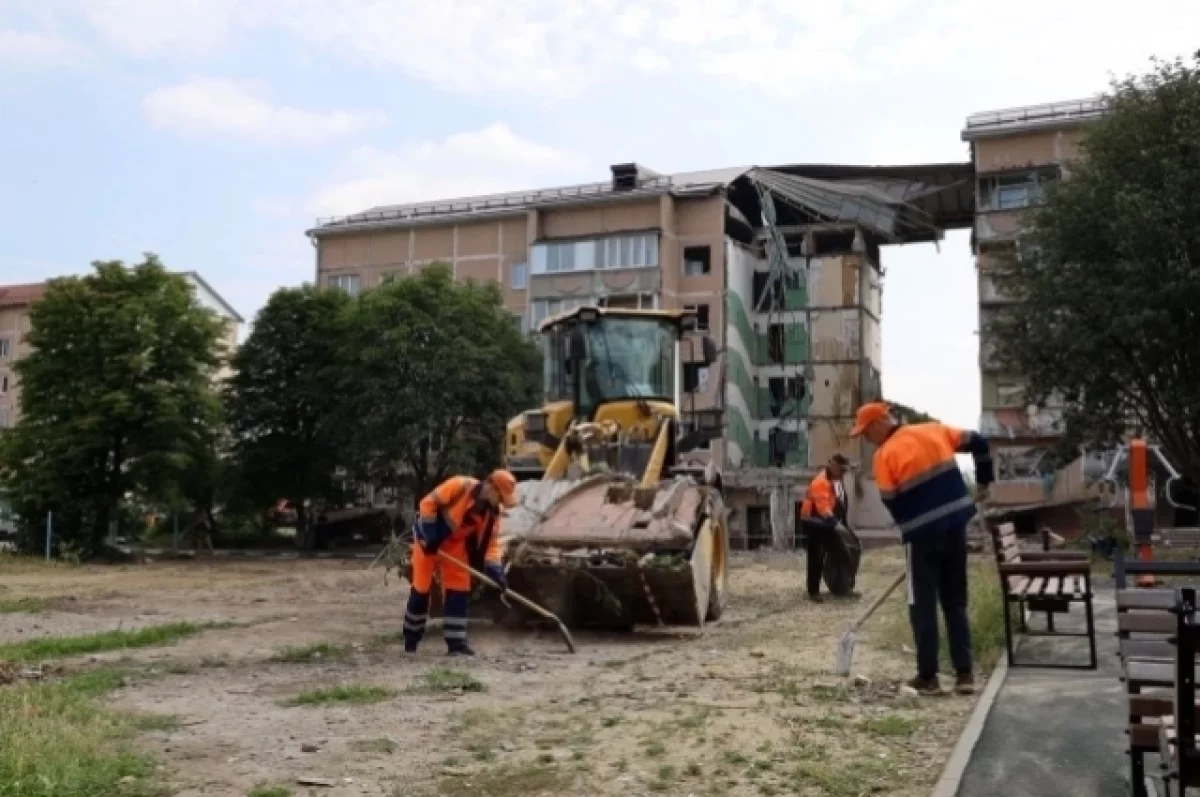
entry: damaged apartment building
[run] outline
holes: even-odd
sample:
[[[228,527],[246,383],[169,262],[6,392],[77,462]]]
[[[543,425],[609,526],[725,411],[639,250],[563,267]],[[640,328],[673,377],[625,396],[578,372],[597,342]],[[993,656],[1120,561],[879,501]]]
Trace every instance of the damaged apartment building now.
[[[456,279],[499,282],[515,323],[532,332],[547,316],[582,305],[695,309],[699,327],[716,341],[721,356],[708,368],[688,360],[692,346],[683,346],[681,414],[685,426],[712,425],[701,418],[718,417],[724,433],[705,449],[685,455],[696,465],[711,461],[723,471],[735,545],[792,545],[796,514],[810,478],[833,453],[841,452],[860,465],[848,479],[852,516],[859,528],[884,530],[889,524],[871,477],[867,445],[848,437],[859,402],[881,397],[882,250],[889,245],[940,240],[946,229],[969,227],[973,220],[973,170],[969,162],[918,166],[873,167],[826,165],[739,167],[665,175],[635,164],[612,165],[610,178],[598,183],[375,208],[349,216],[322,220],[308,233],[315,247],[317,284],[358,292],[440,261],[452,265]]]

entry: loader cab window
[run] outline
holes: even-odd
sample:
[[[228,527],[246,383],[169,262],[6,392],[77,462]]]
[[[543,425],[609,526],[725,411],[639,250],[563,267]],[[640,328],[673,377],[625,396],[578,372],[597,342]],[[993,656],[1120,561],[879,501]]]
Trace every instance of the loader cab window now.
[[[540,337],[543,360],[543,381],[544,399],[548,401],[568,400],[572,398],[571,386],[572,382],[567,373],[566,361],[569,350],[567,343],[568,329],[565,325],[560,325]]]
[[[654,398],[670,401],[674,398],[675,376],[675,347],[678,337],[674,324],[653,318],[626,318],[608,316],[586,326],[588,358],[584,361],[581,402],[586,413],[602,402],[625,399]]]

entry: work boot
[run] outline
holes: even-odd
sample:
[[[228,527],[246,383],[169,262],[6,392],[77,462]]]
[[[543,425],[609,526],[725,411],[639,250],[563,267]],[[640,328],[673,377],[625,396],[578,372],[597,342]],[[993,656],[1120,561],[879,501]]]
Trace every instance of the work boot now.
[[[406,641],[404,644],[404,654],[416,654],[417,650],[417,644],[414,642],[410,642]]]
[[[955,692],[960,695],[971,695],[975,693],[976,689],[974,675],[970,672],[960,673],[956,676],[955,688]]]
[[[463,645],[448,649],[448,656],[455,657],[459,656],[468,657],[473,657],[476,655],[473,649],[466,643],[461,643]]]
[[[854,601],[860,599],[862,596],[861,592],[854,590],[847,593],[833,596],[837,599],[844,601]]]
[[[820,594],[809,594],[808,597],[809,601],[815,603],[824,603],[824,597]]]
[[[926,679],[918,676],[906,682],[906,685],[913,689],[923,696],[929,696],[941,694],[941,688],[939,680],[936,676]]]

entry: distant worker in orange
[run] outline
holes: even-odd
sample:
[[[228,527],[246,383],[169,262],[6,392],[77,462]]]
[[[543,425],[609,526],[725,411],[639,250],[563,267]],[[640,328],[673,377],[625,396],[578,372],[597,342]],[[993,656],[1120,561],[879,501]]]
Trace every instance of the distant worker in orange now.
[[[804,533],[807,564],[807,593],[811,601],[821,602],[820,588],[823,564],[827,552],[836,553],[842,547],[836,536],[838,526],[847,524],[848,505],[842,480],[849,466],[849,460],[838,452],[832,456],[826,466],[811,481],[801,508],[801,522]]]
[[[859,408],[851,436],[861,436],[877,447],[873,460],[873,472],[884,503],[902,532],[906,555],[909,614],[917,650],[917,676],[907,684],[922,694],[939,693],[938,668],[939,650],[937,608],[940,601],[947,629],[951,659],[956,672],[955,690],[963,695],[975,692],[968,613],[967,559],[967,525],[977,511],[955,457],[957,453],[972,454],[980,501],[985,501],[994,473],[988,441],[976,432],[962,430],[937,422],[899,425],[884,402],[871,402]]]
[[[412,547],[412,584],[406,608],[403,630],[404,648],[407,653],[415,653],[426,628],[434,572],[439,570],[442,585],[444,635],[449,655],[473,656],[474,652],[468,643],[466,623],[471,589],[471,577],[467,570],[438,558],[439,551],[481,570],[504,589],[505,578],[501,562],[500,533],[500,509],[516,505],[516,479],[508,470],[495,470],[483,481],[460,475],[447,479],[421,500],[418,517],[413,527],[414,539]]]

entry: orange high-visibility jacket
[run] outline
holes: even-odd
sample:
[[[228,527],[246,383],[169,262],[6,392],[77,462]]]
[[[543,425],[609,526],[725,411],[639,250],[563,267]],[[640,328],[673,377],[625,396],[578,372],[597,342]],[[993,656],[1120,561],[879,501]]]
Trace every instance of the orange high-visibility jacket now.
[[[448,541],[453,542],[466,542],[472,538],[477,542],[491,528],[484,557],[485,562],[499,564],[502,560],[500,541],[500,514],[472,512],[481,488],[479,480],[463,476],[455,476],[447,479],[422,499],[419,506],[419,514],[422,521],[433,521],[440,515],[449,531]]]
[[[807,490],[805,498],[801,506],[801,518],[814,518],[844,520],[840,516],[835,488],[828,474],[828,470],[823,468],[812,480]]]
[[[899,527],[906,542],[923,535],[961,528],[975,515],[975,506],[955,458],[956,453],[971,453],[974,460],[977,483],[984,487],[995,479],[987,440],[976,432],[960,430],[938,422],[897,426],[873,455],[873,472],[884,503]]]

